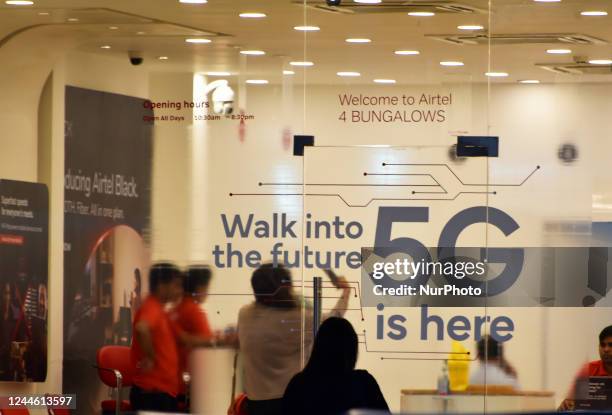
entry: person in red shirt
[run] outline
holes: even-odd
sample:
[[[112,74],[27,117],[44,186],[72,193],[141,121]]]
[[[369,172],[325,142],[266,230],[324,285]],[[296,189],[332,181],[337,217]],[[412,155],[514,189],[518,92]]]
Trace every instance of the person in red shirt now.
[[[185,378],[184,374],[189,374],[189,354],[194,347],[211,345],[213,337],[207,317],[200,305],[204,302],[208,294],[209,283],[212,275],[210,268],[203,266],[192,266],[188,270],[184,277],[183,284],[183,295],[176,307],[171,311],[171,320],[175,326],[175,330],[179,339],[179,373],[184,380]],[[185,395],[187,387],[184,382],[181,382],[181,395]]]
[[[612,325],[611,325],[604,328],[599,335],[599,350],[600,360],[597,360],[586,363],[579,371],[575,377],[574,383],[567,398],[560,405],[559,410],[572,410],[574,407],[575,392],[577,383],[583,379],[587,379],[590,377],[603,377],[612,376]]]
[[[181,289],[181,274],[177,267],[168,263],[161,263],[153,266],[150,271],[149,278],[150,293],[136,313],[134,320],[134,337],[131,348],[131,355],[133,374],[133,385],[130,392],[130,400],[133,410],[150,410],[162,412],[176,412],[177,408],[176,396],[179,392],[179,366],[178,349],[175,334],[164,307]]]

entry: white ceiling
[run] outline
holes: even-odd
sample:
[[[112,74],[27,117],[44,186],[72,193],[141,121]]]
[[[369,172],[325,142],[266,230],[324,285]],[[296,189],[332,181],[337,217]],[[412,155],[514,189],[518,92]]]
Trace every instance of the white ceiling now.
[[[34,0],[36,5],[27,7],[5,6],[3,0],[0,6],[0,39],[27,28],[33,31],[49,25],[59,33],[69,31],[79,42],[78,50],[127,57],[127,50],[141,50],[145,57],[145,66],[153,70],[184,71],[228,71],[246,78],[263,78],[277,83],[282,77],[282,69],[295,69],[297,81],[305,70],[308,83],[369,83],[375,78],[392,78],[401,83],[440,82],[457,80],[478,82],[485,81],[490,59],[491,70],[508,72],[510,77],[494,82],[515,82],[520,79],[536,78],[544,82],[611,82],[611,75],[563,75],[552,73],[534,66],[539,63],[572,62],[572,55],[554,56],[546,53],[546,49],[561,46],[550,44],[471,45],[453,45],[430,38],[425,35],[462,33],[456,27],[461,24],[482,24],[487,34],[550,33],[575,33],[603,39],[606,43],[594,45],[568,45],[574,56],[612,59],[612,17],[582,17],[579,11],[590,9],[606,10],[612,14],[612,0],[563,0],[557,3],[537,3],[532,0],[460,0],[455,2],[486,11],[472,14],[440,14],[426,18],[412,17],[404,13],[351,14],[325,12],[286,0],[211,0],[205,5],[180,4],[177,0]],[[204,45],[185,44],[185,37],[204,35],[214,42]],[[294,26],[305,24],[319,25],[322,31],[306,34],[293,30]],[[289,68],[290,60],[311,60],[316,66],[307,69]],[[239,54],[240,49],[261,49],[267,53],[262,57],[246,57]],[[464,68],[443,68],[438,63],[443,60],[459,60],[465,62]],[[347,80],[336,77],[337,71],[359,71],[361,78]],[[242,19],[237,14],[252,11],[267,13],[265,19]],[[343,40],[349,37],[365,37],[373,39],[371,44],[348,44]],[[392,52],[397,49],[417,49],[422,53],[417,56],[397,56]],[[157,56],[169,56],[167,61],[158,61]],[[103,45],[111,45],[111,50],[99,49]],[[78,22],[66,21],[77,16]]]

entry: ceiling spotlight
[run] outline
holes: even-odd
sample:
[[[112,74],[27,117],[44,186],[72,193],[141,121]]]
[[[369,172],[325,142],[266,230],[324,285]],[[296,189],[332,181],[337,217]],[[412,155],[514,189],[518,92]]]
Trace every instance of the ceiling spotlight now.
[[[430,17],[435,15],[435,13],[433,12],[428,12],[422,11],[424,12],[409,12],[408,15],[418,17]]]
[[[67,21],[70,22],[77,22],[80,20],[77,18],[68,18]]]
[[[4,3],[8,5],[25,6],[32,5],[34,4],[33,1],[19,0],[8,0]]]
[[[291,67],[292,66],[307,67],[314,66],[314,63],[310,61],[294,61],[290,62]]]
[[[348,43],[370,43],[371,41],[371,39],[363,38],[347,38],[346,41]]]
[[[296,26],[295,25],[294,30],[301,31],[319,31],[320,29],[320,27],[316,26]]]
[[[459,25],[457,28],[460,30],[481,30],[485,28],[481,25]]]
[[[246,55],[257,56],[265,55],[265,52],[260,50],[242,50],[244,51],[240,51],[240,54]]]
[[[201,38],[189,38],[185,40],[185,42],[195,44],[205,44],[213,42],[209,39]]]
[[[222,71],[209,71],[211,72],[206,72],[206,75],[211,76],[218,76],[220,77],[231,76],[231,74],[230,72]]]
[[[605,11],[582,11],[580,14],[583,16],[606,16],[609,14]]]
[[[382,2],[382,0],[352,0],[356,3],[365,4],[378,4]]]
[[[549,49],[545,51],[549,54],[570,54],[573,52],[569,49]]]
[[[111,26],[110,25],[109,30],[117,30],[120,28],[116,26]]]
[[[509,75],[508,73],[504,72],[487,72],[484,74],[488,77],[508,77]]]
[[[375,84],[376,83],[383,84],[395,84],[396,82],[396,80],[392,79],[374,79]]]
[[[111,49],[111,46],[109,45],[103,45],[99,47],[102,49]]]
[[[294,75],[295,73],[294,71],[290,70],[283,70],[283,75]]]
[[[394,53],[397,55],[419,55],[420,53],[419,51],[415,50],[396,50]]]
[[[247,85],[248,84],[261,85],[268,84],[268,80],[258,79],[253,79],[249,80],[246,80]]]
[[[167,60],[169,59],[168,56],[160,56],[159,55],[158,60]]]
[[[561,0],[534,0],[535,2],[552,3],[557,2],[561,2]]]
[[[51,14],[48,12],[39,12],[38,15],[41,16],[47,16]]]
[[[339,6],[341,4],[341,0],[326,0],[326,4],[329,6]]]
[[[518,82],[522,84],[538,84],[541,82],[538,80],[519,80]]]
[[[612,59],[594,59],[587,61],[591,64],[596,65],[612,65]]]
[[[187,4],[206,4],[207,2],[207,0],[179,0],[180,3]]]
[[[455,66],[464,66],[464,63],[460,61],[443,61],[439,63],[442,66],[454,67]]]
[[[146,33],[143,31],[139,31],[135,33],[138,35],[143,35]]]
[[[240,12],[239,17],[244,18],[264,18],[268,16],[264,13],[253,12],[249,12],[247,13],[241,13]]]
[[[343,71],[341,72],[337,72],[337,75],[341,77],[359,77],[361,74],[359,72]]]

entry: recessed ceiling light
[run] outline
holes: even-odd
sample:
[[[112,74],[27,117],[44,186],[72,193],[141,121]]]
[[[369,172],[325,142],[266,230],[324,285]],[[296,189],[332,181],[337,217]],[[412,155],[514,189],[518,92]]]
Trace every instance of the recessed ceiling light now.
[[[135,33],[138,35],[143,35],[146,33],[144,31],[140,31]]]
[[[419,51],[415,50],[396,50],[394,53],[397,55],[419,55],[420,53]]]
[[[201,38],[189,38],[184,41],[188,43],[199,44],[205,44],[213,42],[209,39]]]
[[[375,84],[376,83],[383,84],[395,84],[396,82],[396,80],[392,79],[374,79]]]
[[[34,4],[33,1],[19,0],[8,0],[4,2],[6,3],[4,4],[10,5],[23,6],[32,5]]]
[[[206,75],[211,76],[218,76],[222,77],[227,76],[231,76],[231,73],[226,71],[209,71],[211,72],[206,72]]]
[[[598,65],[611,65],[612,63],[612,59],[595,59],[587,61],[591,64]]]
[[[268,16],[264,13],[252,12],[248,12],[246,13],[241,13],[240,12],[239,17],[244,18],[264,18]]]
[[[283,75],[294,75],[295,73],[294,71],[290,70],[283,70]]]
[[[51,14],[48,12],[39,12],[38,15],[41,16],[47,16]]]
[[[341,72],[337,72],[337,75],[341,77],[359,77],[361,74],[359,72],[343,71]]]
[[[167,60],[169,59],[168,56],[160,56],[159,55],[158,60]]]
[[[310,61],[294,61],[290,62],[291,67],[292,66],[307,67],[314,66],[314,63]]]
[[[382,0],[352,0],[356,3],[365,4],[378,4],[382,2]]]
[[[464,66],[464,63],[459,61],[443,61],[439,63],[442,66]]]
[[[294,30],[301,31],[319,31],[320,29],[321,28],[317,26],[313,26],[307,25],[309,26],[296,26],[295,25]]]
[[[68,18],[67,21],[72,22],[77,22],[80,20],[77,18]]]
[[[371,39],[363,38],[347,38],[346,41],[348,43],[370,43],[371,41]]]
[[[487,72],[484,74],[488,77],[508,77],[509,75],[508,73],[504,72]]]
[[[605,11],[596,11],[592,10],[594,11],[582,11],[580,14],[583,16],[606,16],[609,14]]]
[[[423,11],[421,12],[409,12],[408,15],[418,17],[430,17],[435,15],[435,13],[433,12],[427,12]]]
[[[538,2],[551,3],[556,2],[561,2],[561,0],[535,0],[533,1]]]
[[[520,80],[519,83],[524,84],[538,84],[541,82],[538,80]]]
[[[207,2],[207,0],[179,0],[180,3],[189,4],[206,4]]]
[[[115,26],[109,26],[110,31],[111,30],[116,30],[120,28],[116,26]]]
[[[242,53],[240,54],[247,55],[258,56],[265,55],[265,52],[260,50],[244,50],[239,52]]]
[[[569,49],[549,49],[545,51],[549,54],[570,54],[573,52]]]
[[[253,79],[249,80],[246,80],[246,83],[249,84],[261,85],[268,84],[268,80],[258,79]]]
[[[99,47],[102,49],[111,49],[111,46],[109,45],[103,45]]]
[[[460,30],[481,30],[485,28],[481,25],[459,25],[457,28]]]

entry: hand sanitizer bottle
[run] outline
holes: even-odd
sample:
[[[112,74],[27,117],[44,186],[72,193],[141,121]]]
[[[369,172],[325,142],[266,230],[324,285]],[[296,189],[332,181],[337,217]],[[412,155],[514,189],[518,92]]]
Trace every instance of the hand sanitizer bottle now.
[[[443,364],[442,372],[437,381],[437,391],[439,395],[448,395],[449,393],[449,387],[448,366],[448,362],[445,360]]]

